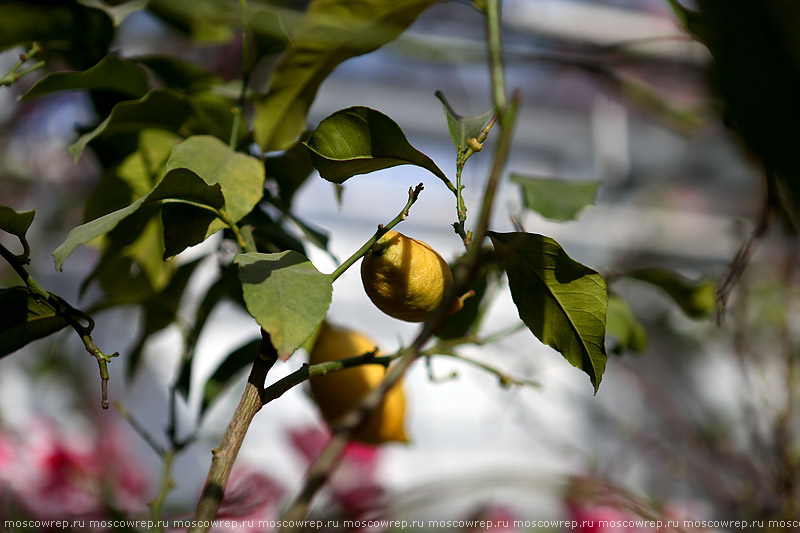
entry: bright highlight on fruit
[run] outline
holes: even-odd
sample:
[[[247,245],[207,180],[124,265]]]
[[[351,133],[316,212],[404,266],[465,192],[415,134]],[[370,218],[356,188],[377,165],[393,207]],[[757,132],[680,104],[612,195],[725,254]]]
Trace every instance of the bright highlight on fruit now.
[[[362,283],[369,298],[380,310],[391,317],[410,322],[423,322],[440,304],[444,296],[453,286],[453,278],[449,267],[441,255],[427,244],[394,231],[388,231],[375,244],[363,258],[361,268]],[[457,299],[449,313],[457,312],[464,304]]]
[[[318,406],[325,420],[330,424],[334,424],[359,403],[368,392],[378,386],[385,376],[386,370],[384,366],[379,364],[366,364],[311,378],[310,386],[314,401]],[[361,430],[354,435],[354,440],[369,444],[379,444],[392,441],[407,442],[404,426],[405,412],[405,397],[401,381],[387,391],[383,401]],[[318,338],[310,354],[310,365],[363,355],[375,349],[375,343],[359,332],[330,326],[327,322],[323,322]]]

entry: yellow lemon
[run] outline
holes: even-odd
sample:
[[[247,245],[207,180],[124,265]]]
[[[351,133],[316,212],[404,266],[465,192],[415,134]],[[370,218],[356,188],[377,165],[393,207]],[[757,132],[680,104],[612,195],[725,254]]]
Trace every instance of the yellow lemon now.
[[[310,387],[315,402],[319,407],[324,419],[331,425],[336,422],[358,404],[367,393],[378,386],[385,376],[386,370],[384,366],[379,364],[366,364],[311,378]],[[372,415],[364,427],[354,435],[354,440],[370,444],[378,444],[390,441],[408,442],[404,428],[405,408],[405,397],[401,381],[388,391],[382,403]],[[323,322],[318,338],[310,354],[310,365],[362,355],[375,349],[375,343],[359,332],[330,326],[327,322]]]
[[[361,268],[362,283],[369,298],[380,310],[391,317],[410,322],[422,322],[439,306],[445,294],[451,289],[453,282],[451,270],[442,256],[427,244],[394,231],[388,231],[375,244],[363,258]],[[462,302],[457,299],[450,312],[453,313],[462,307]]]

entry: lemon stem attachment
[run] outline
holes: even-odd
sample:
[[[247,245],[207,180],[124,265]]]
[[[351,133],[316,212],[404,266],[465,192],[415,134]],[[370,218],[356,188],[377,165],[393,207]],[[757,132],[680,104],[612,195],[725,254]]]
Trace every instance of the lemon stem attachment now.
[[[415,188],[409,188],[408,195],[408,200],[401,212],[388,223],[385,225],[379,225],[377,230],[373,236],[352,255],[338,267],[334,271],[331,275],[332,281],[334,281],[349,268],[370,250],[375,243],[387,232],[395,226],[407,218],[410,208],[416,201],[419,195],[424,188],[423,183],[419,183]]]

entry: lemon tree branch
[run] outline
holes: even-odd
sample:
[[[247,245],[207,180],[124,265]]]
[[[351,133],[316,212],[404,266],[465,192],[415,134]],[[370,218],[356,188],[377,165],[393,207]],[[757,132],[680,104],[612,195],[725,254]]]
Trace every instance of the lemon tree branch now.
[[[351,256],[338,267],[334,271],[331,275],[334,281],[364,255],[368,252],[378,239],[388,231],[407,218],[410,208],[416,201],[420,193],[424,188],[421,182],[415,188],[409,188],[408,194],[409,198],[402,211],[393,219],[385,225],[381,225],[372,237]]]

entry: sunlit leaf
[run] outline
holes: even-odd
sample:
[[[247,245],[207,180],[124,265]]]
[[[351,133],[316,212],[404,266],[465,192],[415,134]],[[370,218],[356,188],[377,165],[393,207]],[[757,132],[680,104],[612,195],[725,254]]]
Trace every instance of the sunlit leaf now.
[[[18,212],[8,206],[0,205],[0,230],[18,237],[23,248],[21,256],[26,258],[29,252],[29,248],[26,237],[26,234],[34,218],[35,211],[31,210],[30,211]]]
[[[600,183],[599,181],[570,181],[554,178],[529,177],[516,174],[512,174],[510,179],[521,186],[524,204],[528,208],[549,219],[561,221],[575,220],[583,208],[594,204]]]
[[[219,184],[225,201],[224,209],[231,221],[237,222],[250,212],[261,199],[265,180],[263,164],[256,158],[232,150],[224,143],[215,137],[201,135],[191,137],[173,148],[166,165],[167,172],[174,169],[187,169],[199,176],[208,184]]]
[[[619,354],[629,350],[637,353],[641,353],[646,349],[648,340],[646,331],[641,323],[635,316],[626,301],[617,295],[613,294],[609,294],[607,316],[606,321],[608,334],[616,340],[616,344],[612,351]]]
[[[398,37],[435,0],[364,0],[357,2],[342,2],[338,0],[312,0],[304,17],[292,35],[293,42],[279,62],[273,74],[269,91],[266,96],[256,102],[254,121],[255,139],[264,152],[289,148],[306,128],[306,116],[320,85],[338,65],[349,58],[370,52]]]
[[[682,310],[689,317],[695,319],[709,318],[716,311],[716,283],[710,279],[691,280],[675,272],[662,268],[646,268],[624,273],[628,277],[643,281],[658,287],[664,291]]]
[[[219,185],[209,185],[194,173],[182,168],[170,170],[162,181],[149,193],[128,206],[72,229],[65,240],[53,253],[56,269],[60,271],[64,260],[72,253],[77,246],[87,243],[111,231],[123,220],[145,206],[164,199],[176,199],[194,202],[214,208],[222,208],[224,201]]]
[[[131,99],[141,98],[148,90],[149,86],[147,74],[140,66],[133,62],[114,55],[107,55],[100,62],[85,71],[64,71],[51,73],[38,81],[20,98],[24,101],[59,91],[76,90],[99,90],[116,92]]]
[[[117,169],[117,174],[121,180],[129,186],[132,192],[132,200],[136,199],[150,191],[156,183],[162,179],[165,173],[165,165],[173,147],[184,139],[179,136],[164,130],[154,129],[145,129],[139,133],[139,142],[137,151],[125,158]]]
[[[447,177],[428,156],[417,150],[409,143],[401,129],[392,119],[373,109],[357,106],[338,111],[322,121],[305,144],[310,151],[312,162],[324,179],[336,183],[341,183],[354,175],[367,173],[399,165],[410,164],[425,168],[441,179],[447,182]]]
[[[466,148],[468,138],[476,138],[482,129],[489,121],[493,114],[493,109],[482,114],[474,116],[462,116],[455,112],[446,99],[444,95],[441,91],[437,91],[435,95],[442,103],[444,108],[450,135],[455,147],[462,150]]]
[[[539,340],[561,353],[568,362],[588,374],[596,393],[606,367],[607,357],[605,346],[607,298],[606,282],[597,272],[571,259],[556,241],[548,237],[527,233],[501,233],[489,232],[500,262],[508,276],[512,297],[518,309],[520,317]]]
[[[239,276],[247,309],[263,329],[269,333],[281,360],[287,360],[295,350],[302,345],[324,318],[330,304],[332,292],[332,280],[330,275],[320,273],[307,258],[296,252],[288,251],[274,254],[249,253],[236,255],[235,262],[239,268]]]
[[[137,132],[146,128],[156,128],[176,132],[191,114],[191,108],[184,98],[169,89],[156,89],[149,92],[141,99],[122,102],[114,106],[109,116],[92,131],[82,135],[69,149],[77,162],[86,146],[94,139],[101,135]]]
[[[56,313],[55,309],[48,303],[30,292],[24,287],[0,288],[0,357],[10,354],[33,341],[56,332],[68,325],[67,321]]]

